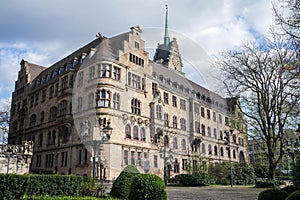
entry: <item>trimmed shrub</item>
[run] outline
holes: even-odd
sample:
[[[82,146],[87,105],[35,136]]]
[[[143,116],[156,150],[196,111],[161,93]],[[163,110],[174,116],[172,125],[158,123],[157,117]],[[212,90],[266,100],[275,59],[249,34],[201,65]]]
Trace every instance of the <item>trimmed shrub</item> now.
[[[5,174],[0,174],[0,199],[22,199],[25,195],[25,197],[49,195],[50,196],[83,196],[86,190],[94,187],[94,182],[92,178],[88,177],[79,176],[59,175],[27,175]]]
[[[130,193],[131,183],[132,185],[132,180],[135,175],[139,174],[139,172],[135,166],[129,165],[123,169],[123,170],[114,182],[112,188],[110,192],[110,195],[116,198],[124,199],[128,199]]]
[[[200,173],[196,172],[198,173],[188,174],[182,174],[176,175],[172,180],[171,178],[171,182],[186,186],[206,186],[214,183],[214,178],[208,174],[204,173]]]
[[[288,194],[287,192],[277,189],[273,189],[275,188],[272,189],[268,189],[261,192],[260,192],[258,196],[258,200],[285,200],[287,198]]]
[[[161,178],[156,175],[152,174],[137,174],[137,175],[133,177],[133,180],[130,192],[129,199],[136,200],[166,200],[167,198],[167,194],[165,190],[165,186],[164,182]]]
[[[299,200],[300,198],[300,190],[298,190],[294,192],[289,195],[286,199],[287,200]]]
[[[287,186],[281,189],[282,190],[288,193],[289,194],[290,194],[296,191],[298,189],[294,186],[292,185],[288,185],[290,186]]]
[[[275,180],[262,179],[260,180],[256,180],[255,184],[255,188],[278,188],[280,184],[279,182]]]

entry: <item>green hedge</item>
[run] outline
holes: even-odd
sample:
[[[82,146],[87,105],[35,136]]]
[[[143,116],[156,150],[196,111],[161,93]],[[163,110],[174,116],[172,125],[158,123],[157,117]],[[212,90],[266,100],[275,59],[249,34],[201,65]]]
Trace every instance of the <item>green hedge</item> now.
[[[92,178],[88,177],[79,176],[59,175],[27,175],[5,174],[0,174],[0,199],[21,199],[25,196],[41,196],[45,195],[54,196],[83,196],[90,190],[94,187],[94,182]]]
[[[166,187],[163,180],[159,177],[157,175],[151,174],[138,174],[133,177],[133,179],[130,191],[129,199],[132,200],[165,200],[167,199],[167,195],[166,190],[165,192]]]
[[[214,183],[214,178],[208,174],[204,173],[195,173],[191,174],[180,174],[175,176],[174,178],[170,179],[170,182],[176,184],[178,184],[186,186],[206,186]]]

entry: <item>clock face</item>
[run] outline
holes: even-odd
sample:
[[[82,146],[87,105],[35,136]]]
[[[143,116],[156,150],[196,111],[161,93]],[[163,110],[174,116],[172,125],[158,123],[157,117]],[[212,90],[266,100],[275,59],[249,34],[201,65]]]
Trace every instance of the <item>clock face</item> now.
[[[180,62],[178,57],[173,57],[172,59],[172,63],[174,66],[178,66]]]

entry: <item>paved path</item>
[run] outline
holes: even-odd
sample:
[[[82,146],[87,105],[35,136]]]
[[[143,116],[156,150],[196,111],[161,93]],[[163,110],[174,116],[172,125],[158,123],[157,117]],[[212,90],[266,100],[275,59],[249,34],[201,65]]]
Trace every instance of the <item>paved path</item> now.
[[[258,194],[265,189],[259,189],[251,187],[243,186],[233,186],[232,188],[229,186],[217,186],[195,187],[176,187],[170,186],[165,190],[167,191],[168,199],[171,200],[257,200]]]

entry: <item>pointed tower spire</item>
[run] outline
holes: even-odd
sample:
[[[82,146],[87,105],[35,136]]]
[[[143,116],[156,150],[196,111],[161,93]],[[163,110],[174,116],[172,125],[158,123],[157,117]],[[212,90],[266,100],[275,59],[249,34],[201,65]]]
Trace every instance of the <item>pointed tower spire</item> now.
[[[164,42],[165,47],[167,48],[169,44],[170,40],[168,30],[168,7],[169,6],[165,5],[166,9],[165,25],[165,29]]]

